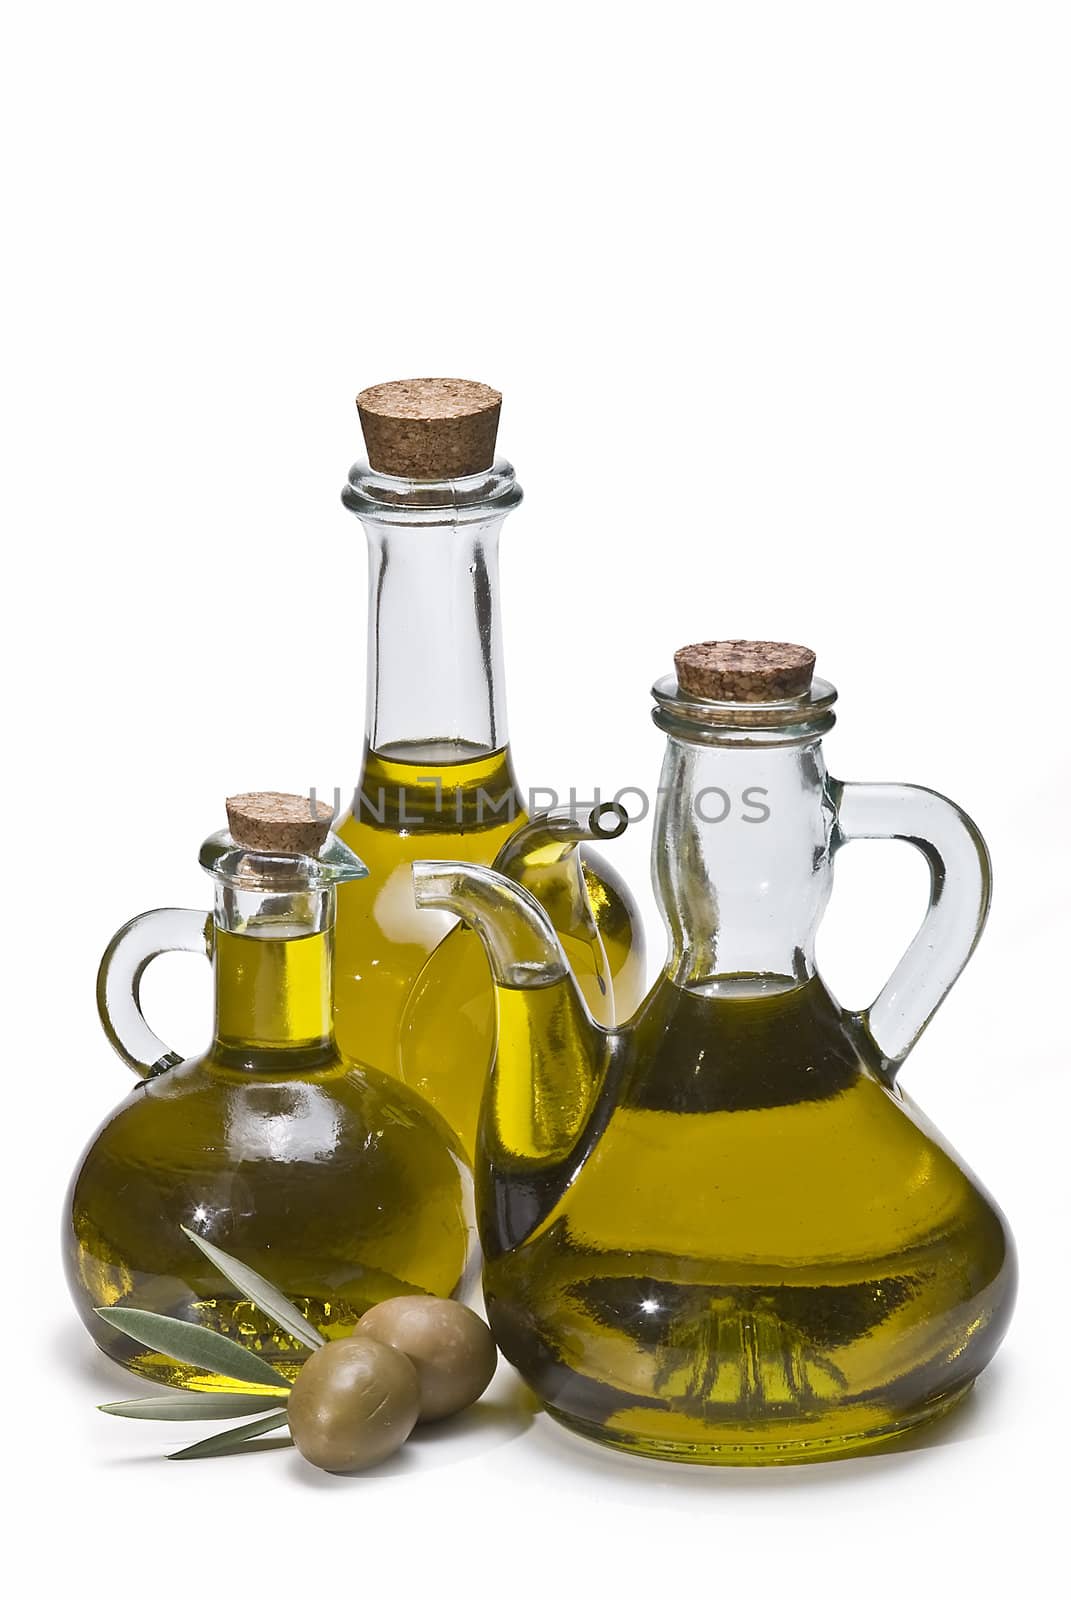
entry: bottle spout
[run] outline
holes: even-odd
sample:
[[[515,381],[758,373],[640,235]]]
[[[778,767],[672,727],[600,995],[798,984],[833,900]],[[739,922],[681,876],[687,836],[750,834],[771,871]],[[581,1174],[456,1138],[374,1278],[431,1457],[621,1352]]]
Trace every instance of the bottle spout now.
[[[495,860],[495,868],[513,877],[518,866],[525,868],[554,865],[569,857],[581,843],[616,839],[626,830],[629,818],[625,808],[617,802],[602,802],[580,808],[560,807],[537,813],[512,833],[502,846]]]
[[[600,1133],[599,1104],[604,1102],[614,1038],[593,1020],[550,920],[532,894],[493,869],[456,862],[416,862],[412,868],[418,906],[453,912],[481,938],[495,981],[497,1039],[489,1080],[482,1102],[478,1147],[486,1182],[481,1203],[480,1231],[488,1260],[515,1247],[532,1233],[560,1200]]]
[[[617,839],[626,829],[629,819],[624,807],[615,801],[557,808],[534,814],[505,840],[492,866],[533,894],[550,919],[569,953],[573,974],[595,1019],[607,1027],[618,1021],[611,964],[591,896],[591,890],[581,846],[587,842]],[[600,873],[605,884],[608,869],[600,863]]]
[[[481,938],[497,986],[509,989],[542,988],[570,976],[569,966],[552,923],[532,894],[493,869],[461,862],[419,861],[412,866],[415,899],[419,908],[446,910],[455,914]]]

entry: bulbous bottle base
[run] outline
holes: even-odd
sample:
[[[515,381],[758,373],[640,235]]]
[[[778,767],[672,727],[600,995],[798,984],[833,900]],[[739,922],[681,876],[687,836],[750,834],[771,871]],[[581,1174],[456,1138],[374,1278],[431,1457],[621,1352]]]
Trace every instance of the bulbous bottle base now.
[[[369,1306],[396,1295],[426,1292],[447,1296],[464,1292],[472,1265],[471,1177],[443,1122],[404,1087],[357,1063],[334,1056],[324,1068],[301,1075],[270,1070],[270,1052],[258,1053],[258,1070],[230,1071],[213,1051],[138,1086],[93,1139],[71,1185],[64,1222],[67,1280],[80,1316],[102,1352],[140,1377],[182,1388],[219,1393],[246,1386],[146,1349],[96,1316],[95,1307],[143,1309],[212,1329],[258,1355],[284,1379],[294,1379],[307,1353],[267,1315],[238,1293],[182,1233],[185,1226],[272,1281],[326,1339],[346,1337]]]
[[[584,1161],[575,1158],[546,1199],[536,1185],[556,1177],[549,1163],[537,1168],[524,1191],[502,1159],[514,1187],[482,1185],[481,1218],[516,1220],[521,1237],[485,1264],[485,1292],[490,1322],[504,1354],[564,1423],[611,1445],[672,1459],[800,1460],[856,1452],[928,1419],[946,1398],[964,1392],[996,1352],[1014,1306],[1017,1264],[1008,1225],[989,1197],[912,1104],[862,1059],[850,1025],[815,979],[804,987],[771,996],[721,1000],[661,986],[625,1039],[614,1064],[625,1087]],[[561,1060],[580,1061],[560,1020],[546,1027]],[[518,1144],[503,1100],[495,1127]],[[553,984],[537,992],[542,1005],[553,1000]]]
[[[974,1378],[901,1415],[881,1406],[856,1405],[839,1414],[826,1414],[807,1423],[796,1417],[757,1425],[711,1423],[706,1437],[674,1438],[670,1433],[654,1435],[637,1428],[593,1423],[546,1405],[546,1412],[564,1428],[596,1443],[630,1454],[677,1462],[722,1466],[778,1466],[839,1459],[880,1452],[908,1434],[927,1427],[950,1412],[971,1392]]]

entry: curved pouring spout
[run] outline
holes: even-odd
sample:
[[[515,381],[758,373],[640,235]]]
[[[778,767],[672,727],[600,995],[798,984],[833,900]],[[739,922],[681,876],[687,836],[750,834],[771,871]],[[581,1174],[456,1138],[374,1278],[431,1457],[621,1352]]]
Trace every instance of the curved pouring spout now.
[[[459,861],[417,861],[411,867],[416,905],[422,909],[439,909],[454,913],[482,939],[496,987],[514,990],[543,988],[573,977],[552,922],[532,895],[499,871]]]
[[[615,1036],[594,1022],[548,915],[529,892],[493,869],[460,862],[416,862],[412,868],[417,905],[453,912],[482,940],[494,981],[497,1016],[497,1045],[481,1113],[478,1153],[480,1224],[485,1254],[493,1256],[515,1247],[549,1216],[597,1139],[603,1123],[598,1109],[605,1103]],[[590,834],[582,821],[573,832],[573,844]]]
[[[533,894],[557,931],[576,981],[598,1020],[607,1027],[622,1019],[616,1014],[613,973],[592,902],[582,853],[577,847],[582,841],[617,839],[629,824],[627,814],[617,802],[606,802],[577,811],[575,807],[561,807],[534,814],[527,823],[515,829],[498,852],[491,866]],[[638,938],[633,959],[642,966],[642,938]]]

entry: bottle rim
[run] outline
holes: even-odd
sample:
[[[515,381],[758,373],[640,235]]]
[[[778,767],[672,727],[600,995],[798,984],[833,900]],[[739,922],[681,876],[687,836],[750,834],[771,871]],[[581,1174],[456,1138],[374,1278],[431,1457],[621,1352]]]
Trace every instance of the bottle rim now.
[[[521,502],[522,492],[510,463],[499,457],[487,471],[465,477],[439,480],[421,480],[397,477],[374,471],[364,460],[359,461],[351,468],[341,496],[344,506],[360,518],[398,525],[423,526],[448,526],[502,517]]]
[[[278,854],[254,851],[236,841],[227,829],[223,829],[208,837],[201,846],[198,859],[202,869],[217,881],[229,886],[246,890],[286,893],[326,890],[340,884],[357,881],[368,876],[368,866],[336,835],[330,832],[321,850],[316,857],[299,854]]]
[[[782,744],[795,745],[814,742],[833,727],[836,719],[832,708],[838,694],[833,684],[815,677],[806,693],[790,699],[766,702],[719,702],[691,696],[680,689],[675,674],[670,673],[656,681],[651,691],[656,703],[651,715],[657,727],[672,736],[700,743],[749,746]]]

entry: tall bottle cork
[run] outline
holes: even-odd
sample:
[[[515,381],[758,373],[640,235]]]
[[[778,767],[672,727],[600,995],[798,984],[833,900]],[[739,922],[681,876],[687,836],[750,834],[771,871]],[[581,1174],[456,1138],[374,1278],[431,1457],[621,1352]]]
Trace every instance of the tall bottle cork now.
[[[502,396],[498,391],[475,381],[445,378],[422,378],[384,383],[365,389],[356,399],[371,469],[393,476],[429,481],[468,476],[486,471],[493,465]]]
[[[332,808],[323,802],[317,802],[314,811],[309,797],[272,792],[255,792],[230,797],[225,801],[231,835],[237,843],[251,851],[277,855],[298,854],[315,857],[327,839],[333,816]]]
[[[776,702],[796,698],[806,693],[810,688],[816,657],[809,648],[789,643],[766,641],[727,640],[698,643],[679,649],[674,656],[679,689],[696,698],[722,702]]]

